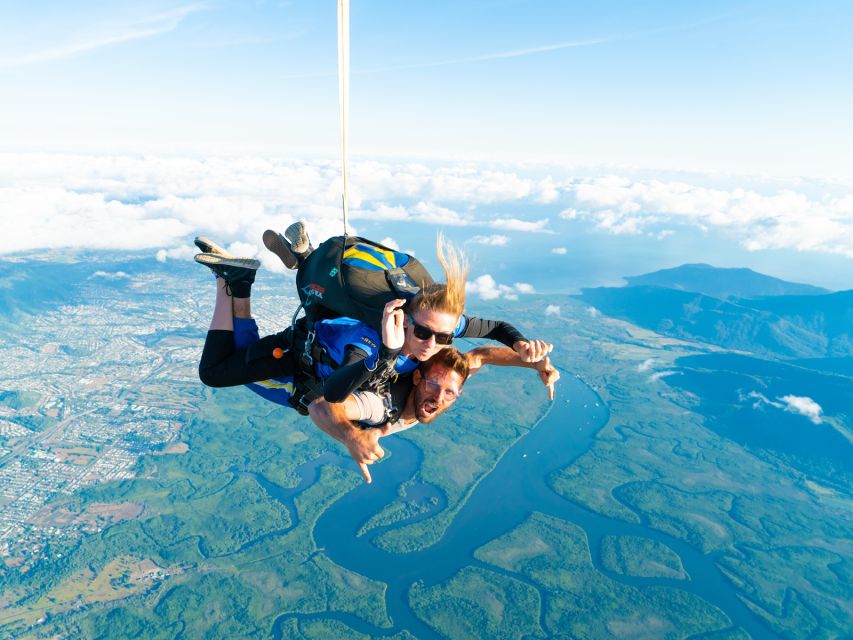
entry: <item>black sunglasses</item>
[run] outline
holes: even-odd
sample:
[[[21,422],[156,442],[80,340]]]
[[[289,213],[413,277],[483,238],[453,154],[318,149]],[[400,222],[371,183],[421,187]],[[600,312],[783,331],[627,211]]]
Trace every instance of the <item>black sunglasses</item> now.
[[[413,332],[416,338],[425,341],[434,336],[436,344],[443,345],[450,345],[452,342],[454,337],[453,333],[449,333],[437,332],[425,326],[416,323],[411,315],[409,315],[409,320],[413,327]]]

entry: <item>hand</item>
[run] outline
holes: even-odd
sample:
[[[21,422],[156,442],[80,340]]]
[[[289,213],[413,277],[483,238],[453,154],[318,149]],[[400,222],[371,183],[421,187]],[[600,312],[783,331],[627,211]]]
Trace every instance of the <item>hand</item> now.
[[[540,361],[553,349],[553,345],[540,340],[532,340],[530,341],[517,341],[513,346],[513,350],[516,351],[524,362],[536,362]]]
[[[555,396],[555,390],[554,385],[560,378],[559,372],[550,362],[550,358],[546,357],[537,363],[536,369],[541,380],[548,390],[549,400],[553,401]]]
[[[403,347],[405,337],[404,324],[404,320],[405,314],[402,308],[406,301],[402,299],[395,299],[387,303],[384,308],[381,324],[382,336],[382,343],[389,349],[398,350]]]
[[[355,430],[351,432],[345,443],[344,443],[353,459],[358,465],[367,483],[371,483],[372,479],[367,465],[372,464],[384,456],[384,451],[378,443],[378,440],[381,434],[381,430],[377,429],[366,429],[364,430]]]

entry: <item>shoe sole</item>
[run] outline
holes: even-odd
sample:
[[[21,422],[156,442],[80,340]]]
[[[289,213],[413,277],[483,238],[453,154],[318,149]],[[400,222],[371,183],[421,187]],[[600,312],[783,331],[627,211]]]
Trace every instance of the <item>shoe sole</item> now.
[[[228,257],[235,257],[226,250],[223,247],[203,236],[199,236],[194,239],[194,243],[202,252],[220,255]]]
[[[208,253],[202,253],[195,256],[195,261],[206,266],[213,265],[217,265],[238,267],[255,270],[259,269],[261,262],[255,259],[226,256]]]
[[[277,232],[270,230],[266,230],[263,235],[263,241],[266,248],[277,256],[288,269],[296,269],[298,265],[298,261],[290,249],[282,236]]]
[[[305,226],[301,221],[292,224],[284,231],[284,238],[289,244],[290,250],[293,251],[293,247],[298,246],[306,245],[310,246],[310,242],[308,238]]]

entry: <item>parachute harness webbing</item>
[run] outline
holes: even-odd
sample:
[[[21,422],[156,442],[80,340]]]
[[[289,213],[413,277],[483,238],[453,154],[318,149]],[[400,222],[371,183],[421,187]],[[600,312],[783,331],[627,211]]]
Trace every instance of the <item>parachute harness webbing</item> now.
[[[349,81],[349,0],[338,0],[338,60],[339,82],[340,132],[342,163],[342,197],[344,236],[348,236],[348,208],[347,175],[348,127]]]

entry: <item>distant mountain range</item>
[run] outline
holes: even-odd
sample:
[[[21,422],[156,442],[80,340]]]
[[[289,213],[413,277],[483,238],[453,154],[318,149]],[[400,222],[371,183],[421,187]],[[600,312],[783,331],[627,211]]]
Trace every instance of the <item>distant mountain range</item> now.
[[[733,298],[751,298],[763,296],[816,295],[830,293],[829,290],[806,284],[793,283],[762,274],[746,268],[719,268],[706,264],[686,264],[679,267],[657,271],[639,276],[628,276],[624,278],[630,286],[654,286],[699,293],[722,299]]]
[[[853,357],[853,290],[832,293],[809,285],[791,283],[745,269],[720,269],[707,265],[685,265],[627,279],[629,286],[616,288],[606,287],[583,289],[580,298],[603,313],[673,337],[695,340],[772,357],[797,358]]]

